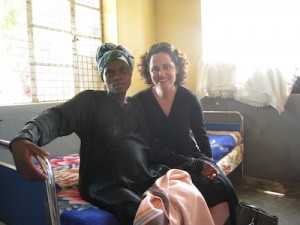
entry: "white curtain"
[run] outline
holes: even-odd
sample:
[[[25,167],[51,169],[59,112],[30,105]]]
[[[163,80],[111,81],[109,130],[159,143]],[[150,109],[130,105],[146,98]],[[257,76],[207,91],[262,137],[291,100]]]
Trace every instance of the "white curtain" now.
[[[206,96],[232,98],[254,106],[272,106],[280,113],[284,111],[285,104],[291,92],[298,70],[300,63],[300,0],[202,0],[202,19],[203,53],[199,68],[197,92],[201,98]]]

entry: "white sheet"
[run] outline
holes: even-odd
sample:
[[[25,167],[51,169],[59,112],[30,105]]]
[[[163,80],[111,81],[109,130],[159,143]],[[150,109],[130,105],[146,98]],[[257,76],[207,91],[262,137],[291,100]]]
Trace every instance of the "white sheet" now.
[[[294,74],[295,71],[284,71],[274,67],[273,68],[265,69],[259,68],[255,70],[251,69],[249,65],[241,65],[239,66],[225,62],[210,63],[209,62],[201,64],[198,79],[197,93],[200,98],[202,98],[206,96],[211,97],[233,98],[244,103],[257,107],[273,106],[280,114],[284,111],[284,107],[293,87],[296,77]]]

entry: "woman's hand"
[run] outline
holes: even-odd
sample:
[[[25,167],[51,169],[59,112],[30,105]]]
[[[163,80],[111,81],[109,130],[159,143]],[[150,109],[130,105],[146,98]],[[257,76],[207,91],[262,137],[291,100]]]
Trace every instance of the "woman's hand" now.
[[[218,169],[217,168],[214,164],[209,162],[204,159],[198,158],[187,158],[185,163],[184,163],[179,167],[177,168],[181,169],[189,171],[189,170],[192,171],[198,172],[204,177],[211,180],[215,179],[215,178],[219,173]]]
[[[215,178],[219,173],[216,167],[212,164],[206,161],[204,161],[203,163],[202,172],[201,170],[201,175],[211,180],[215,179]]]
[[[39,147],[33,143],[25,139],[20,139],[12,142],[10,147],[14,160],[17,170],[25,179],[32,181],[40,180],[44,180],[47,179],[47,175],[46,175],[37,168],[34,164],[32,160],[32,156],[38,155],[42,157],[46,157],[50,155],[50,154]]]

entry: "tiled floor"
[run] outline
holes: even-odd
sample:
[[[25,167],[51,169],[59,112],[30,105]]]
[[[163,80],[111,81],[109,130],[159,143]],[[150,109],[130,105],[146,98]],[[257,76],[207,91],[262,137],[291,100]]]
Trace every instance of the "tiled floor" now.
[[[248,176],[244,176],[244,178],[242,179],[234,177],[232,181],[235,187],[240,201],[247,202],[257,206],[262,209],[271,214],[278,216],[279,220],[278,225],[300,225],[300,181],[296,182],[285,182],[273,181],[252,177]],[[284,194],[283,196],[272,194],[268,194],[264,191],[270,191],[272,192]]]

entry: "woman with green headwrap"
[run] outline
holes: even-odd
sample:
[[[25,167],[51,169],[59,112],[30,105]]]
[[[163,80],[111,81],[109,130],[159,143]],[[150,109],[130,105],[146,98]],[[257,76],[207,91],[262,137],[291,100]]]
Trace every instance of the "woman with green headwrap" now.
[[[97,51],[96,62],[101,77],[106,86],[107,91],[83,91],[70,100],[58,106],[48,109],[29,121],[23,129],[11,142],[10,147],[18,170],[27,180],[45,179],[46,177],[35,168],[29,157],[35,154],[45,156],[50,155],[40,148],[58,137],[68,135],[75,132],[81,140],[80,153],[79,190],[82,198],[101,208],[109,211],[116,215],[121,224],[132,224],[137,209],[140,203],[143,192],[152,185],[155,180],[166,172],[163,166],[149,169],[146,154],[148,146],[139,133],[143,133],[139,111],[132,100],[126,97],[126,93],[131,83],[131,79],[134,63],[134,58],[131,53],[122,46],[106,43],[99,47]]]

